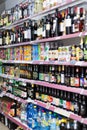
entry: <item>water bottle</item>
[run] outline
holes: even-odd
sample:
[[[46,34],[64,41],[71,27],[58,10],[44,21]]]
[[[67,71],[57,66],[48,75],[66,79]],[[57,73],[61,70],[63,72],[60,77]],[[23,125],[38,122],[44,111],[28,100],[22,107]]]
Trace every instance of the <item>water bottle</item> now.
[[[27,124],[27,111],[26,110],[27,106],[23,104],[21,104],[21,109],[20,118],[22,122]]]
[[[48,118],[49,128],[49,130],[51,125],[52,119],[52,112],[48,112]]]
[[[42,112],[41,125],[41,130],[50,130],[49,127],[48,122],[48,118],[46,112]]]
[[[37,117],[38,115],[37,106],[33,106],[33,110],[32,119],[32,129],[34,130],[38,130],[38,126]]]
[[[31,127],[32,129],[32,123],[33,111],[33,104],[28,104],[27,109],[27,123],[30,129]]]
[[[50,130],[56,130],[56,115],[55,112],[52,116],[52,118],[50,126]]]
[[[38,111],[37,121],[38,123],[38,130],[41,130],[41,124],[42,112],[42,108],[39,108]]]

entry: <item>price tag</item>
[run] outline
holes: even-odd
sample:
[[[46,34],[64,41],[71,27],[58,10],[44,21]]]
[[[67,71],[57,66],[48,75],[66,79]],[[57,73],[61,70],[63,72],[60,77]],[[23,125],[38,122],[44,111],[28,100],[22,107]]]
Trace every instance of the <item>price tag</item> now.
[[[83,63],[82,61],[78,61],[74,64],[77,65],[81,66]]]
[[[55,37],[54,40],[58,40],[62,38],[61,37]]]
[[[84,89],[82,89],[80,93],[82,95],[84,91]]]
[[[73,65],[77,62],[74,60],[73,60],[69,62],[71,63],[69,64]]]

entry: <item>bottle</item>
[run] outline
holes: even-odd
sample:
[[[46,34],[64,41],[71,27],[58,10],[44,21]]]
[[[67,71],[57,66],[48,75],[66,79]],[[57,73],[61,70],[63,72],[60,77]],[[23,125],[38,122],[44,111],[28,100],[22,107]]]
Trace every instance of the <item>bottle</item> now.
[[[3,43],[2,40],[2,33],[0,31],[0,45],[1,47]]]
[[[65,12],[63,10],[60,15],[60,19],[59,28],[60,35],[65,35]]]
[[[32,129],[34,130],[38,130],[38,125],[37,118],[38,114],[37,110],[37,106],[33,106],[33,110],[32,119]]]
[[[43,22],[43,30],[42,37],[45,38],[46,38],[46,17],[44,17]]]
[[[41,124],[42,112],[43,109],[40,107],[39,106],[37,118],[38,126],[38,130],[42,129],[41,128]]]
[[[78,7],[74,7],[74,15],[75,13],[74,18],[74,33],[81,31],[80,30],[80,8]]]
[[[55,66],[52,65],[51,67],[51,71],[50,80],[51,83],[56,83],[56,79],[55,70]]]
[[[82,67],[83,68],[79,68],[81,69],[80,76],[80,87],[83,88],[84,88],[84,68]]]
[[[27,124],[27,110],[26,112],[27,106],[22,103],[21,105],[21,109],[20,118],[23,123]]]
[[[85,17],[84,26],[84,30],[87,31],[87,11],[85,11]]]
[[[61,84],[61,66],[58,66],[58,71],[57,80],[57,84]]]
[[[55,112],[52,116],[52,117],[50,125],[50,130],[56,130],[56,115]]]
[[[62,108],[63,108],[63,99],[64,99],[63,95],[63,91],[61,89],[60,93],[60,97],[58,98],[60,98],[59,103],[59,107]]]
[[[10,35],[8,31],[7,30],[6,37],[6,45],[9,45],[10,43]]]
[[[38,39],[37,38],[37,24],[38,23],[34,22],[34,40]],[[30,26],[30,25],[29,24],[29,26]]]
[[[80,19],[79,30],[80,32],[84,31],[84,27],[85,19],[85,9],[84,8],[80,8]]]
[[[31,33],[32,29],[31,25],[32,27],[31,22],[31,20],[29,20],[28,24],[28,28],[27,32],[28,40],[31,41],[32,39],[32,34]],[[36,30],[36,27],[35,28]]]
[[[71,74],[71,70],[70,66],[68,66],[68,70],[67,77],[67,86],[70,86],[70,80]]]
[[[70,82],[70,86],[73,87],[75,86],[75,76],[74,67],[72,67],[71,72]]]
[[[48,118],[46,112],[42,112],[41,125],[41,130],[49,130]]]
[[[53,31],[52,32],[54,37],[58,36],[59,34],[59,23],[60,23],[59,19],[60,21],[58,9],[56,9],[55,12],[55,16],[53,20]]]
[[[33,112],[33,104],[28,104],[27,109],[27,125],[30,127],[28,128],[32,128],[32,124]]]
[[[71,34],[72,32],[72,28],[71,24],[72,26],[71,13],[71,9],[70,6],[67,10],[66,21],[66,34]]]
[[[82,95],[82,98],[80,106],[80,116],[84,118],[86,118],[87,116],[87,111],[86,104],[87,106],[86,100],[86,96]]]
[[[76,72],[75,79],[75,87],[79,87],[80,86],[80,82],[79,71],[79,67],[76,67],[76,70],[75,74]]]
[[[50,15],[48,15],[46,19],[46,38],[52,37],[51,36],[51,26],[50,19]]]
[[[66,110],[70,111],[71,105],[71,95],[70,97],[71,93],[69,92],[67,92],[67,96],[66,103]]]
[[[80,45],[78,46],[80,46],[79,49],[80,47],[79,54],[79,60],[82,61],[84,60],[84,47],[83,38],[81,37]]]
[[[79,125],[78,121],[74,120],[73,123],[72,128],[71,126],[71,130],[81,130],[80,127],[81,129],[80,123]]]
[[[24,22],[24,42],[30,41],[29,40],[29,39],[28,32],[29,34],[28,29],[28,22]]]
[[[87,61],[87,36],[85,37],[84,46],[84,61]]]
[[[87,89],[87,67],[85,70],[84,81],[84,89]]]
[[[64,65],[62,65],[61,77],[61,83],[63,86],[65,78],[64,69]]]
[[[74,113],[79,115],[80,107],[79,103],[78,100],[79,102],[78,98],[78,94],[75,94],[74,105]]]
[[[62,118],[60,126],[60,130],[66,130],[66,121],[67,120],[63,119]]]
[[[67,119],[66,126],[66,130],[71,130],[71,124],[70,119]]]

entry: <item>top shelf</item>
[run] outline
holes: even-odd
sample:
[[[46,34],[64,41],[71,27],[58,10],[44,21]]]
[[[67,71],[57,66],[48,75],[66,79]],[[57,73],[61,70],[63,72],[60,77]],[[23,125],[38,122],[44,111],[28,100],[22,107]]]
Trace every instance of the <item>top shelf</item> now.
[[[39,19],[45,16],[49,13],[50,14],[52,14],[57,7],[60,11],[67,8],[68,6],[71,7],[78,5],[81,5],[82,6],[87,4],[87,0],[66,0],[66,2],[64,2],[53,7],[49,9],[45,10],[33,15],[23,19],[13,22],[11,25],[2,27],[1,26],[0,30],[12,29],[10,28],[21,25],[26,21],[30,19],[35,20]]]

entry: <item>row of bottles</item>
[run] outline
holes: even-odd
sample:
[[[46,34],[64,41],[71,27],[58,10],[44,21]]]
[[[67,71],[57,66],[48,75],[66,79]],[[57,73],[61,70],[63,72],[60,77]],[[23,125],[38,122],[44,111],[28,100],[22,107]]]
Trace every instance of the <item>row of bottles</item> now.
[[[39,43],[36,45],[28,45],[17,47],[4,49],[0,49],[0,54],[1,52],[0,58],[4,60],[19,60],[30,61],[32,60],[37,61],[35,60],[40,61],[60,61],[64,62],[63,61],[67,62],[72,61],[87,61],[87,36],[83,39],[82,37],[79,44],[75,45],[71,45],[65,46],[61,44],[57,43],[59,42],[54,42],[48,43],[50,42],[43,43]]]
[[[32,104],[28,104],[27,108],[28,114],[27,113],[28,126],[33,129],[38,130],[78,130],[82,129],[80,130],[85,130],[87,129],[86,125],[83,124],[83,125],[79,123],[75,120],[74,121],[64,117],[60,116],[59,114],[53,113],[52,112],[42,108],[34,105]]]
[[[5,117],[5,116],[0,113],[0,122],[2,123],[10,129],[8,130],[24,130],[21,128],[22,129],[18,129],[18,126],[10,120]]]
[[[43,81],[49,82],[51,83],[64,85],[78,88],[82,88],[87,89],[87,68],[85,67],[80,67],[76,66],[76,67],[71,66],[57,65],[59,66],[55,65],[26,65],[22,64],[19,66],[13,66],[7,65],[1,66],[1,73],[7,74],[10,75],[17,77],[28,79],[38,80]]]
[[[59,4],[63,2],[67,2],[67,0],[54,0],[56,1],[52,0],[51,1],[47,0],[34,0],[36,1],[32,0],[34,1],[30,0],[26,0],[28,1],[24,1],[19,4],[19,5],[17,4],[12,8],[8,10],[6,10],[3,12],[2,13],[0,17],[0,27],[5,26],[7,26],[18,20],[25,18],[29,16],[32,16],[33,14],[41,12],[43,10],[51,9],[49,8]]]
[[[18,43],[22,42],[31,41],[38,39],[54,37],[63,35],[68,34],[77,33],[75,32],[80,32],[84,31],[86,27],[85,28],[86,24],[85,15],[85,10],[86,9],[77,7],[71,8],[70,7],[66,10],[61,12],[56,9],[54,14],[51,15],[49,14],[40,20],[38,21],[33,21],[29,20],[28,22],[24,22],[24,23],[23,27],[16,27],[10,30],[7,30],[1,33],[0,31],[0,41],[1,41],[0,45],[5,45]]]
[[[13,109],[8,111],[15,111],[13,110],[18,111],[19,109],[19,113],[15,116],[16,119],[16,117],[18,118],[30,128],[32,128],[34,130],[85,130],[87,129],[87,125],[79,123],[78,121],[70,119],[55,113],[48,110],[39,106],[37,106],[31,103],[27,104],[26,105],[22,103],[22,104],[17,103],[19,104],[18,106],[20,107],[16,108],[18,107],[14,107],[10,108]],[[11,121],[4,116],[5,115],[0,114],[0,121],[6,125],[9,129],[10,130],[23,130],[21,129],[23,128],[19,127]],[[6,99],[3,100],[6,102],[5,100],[8,100]]]
[[[1,92],[5,91],[10,93],[16,96],[24,99],[28,99],[29,98],[34,99],[35,97],[35,85],[34,84],[26,83],[20,81],[12,80],[6,79],[8,80],[4,79],[0,81],[3,81],[1,82],[0,83],[0,88]]]
[[[35,98],[40,101],[47,103],[51,103],[50,104],[55,106],[58,107],[65,109],[65,110],[74,112],[74,113],[79,115],[83,117],[83,118],[86,117],[87,117],[87,111],[86,106],[87,104],[86,99],[87,97],[83,95],[81,95],[74,93],[64,91],[52,88],[41,86],[37,85],[36,88]]]

